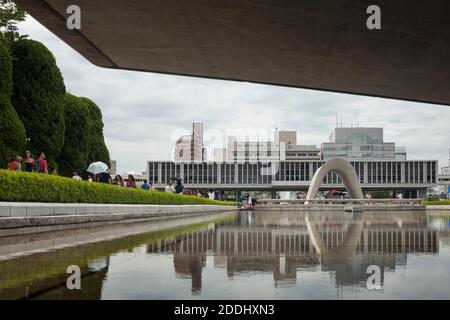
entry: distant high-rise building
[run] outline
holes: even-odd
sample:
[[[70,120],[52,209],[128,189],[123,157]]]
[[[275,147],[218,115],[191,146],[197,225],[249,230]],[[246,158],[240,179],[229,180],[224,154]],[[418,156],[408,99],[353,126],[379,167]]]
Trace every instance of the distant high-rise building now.
[[[192,129],[192,134],[183,136],[177,139],[175,146],[174,156],[176,161],[206,161],[206,149],[203,145],[203,122],[193,122]]]
[[[281,131],[275,130],[274,139],[267,141],[260,141],[238,140],[235,136],[228,137],[227,146],[227,161],[277,161],[306,159],[313,160],[320,160],[320,151],[315,145],[297,145],[297,131]]]
[[[227,152],[226,148],[214,148],[214,161],[217,162],[223,162],[227,161]]]
[[[441,168],[442,174],[449,175],[450,175],[450,148],[449,151],[449,155],[448,166],[444,167]]]
[[[117,174],[117,161],[115,160],[110,160],[110,174],[114,176]]]
[[[375,159],[392,160],[396,159],[401,160],[406,160],[406,150],[399,148],[396,151],[395,142],[384,142],[383,137],[383,128],[371,128],[357,127],[345,128],[341,127],[334,129],[330,136],[329,142],[322,143],[321,154],[323,160],[328,160],[334,158],[343,158],[348,160]]]

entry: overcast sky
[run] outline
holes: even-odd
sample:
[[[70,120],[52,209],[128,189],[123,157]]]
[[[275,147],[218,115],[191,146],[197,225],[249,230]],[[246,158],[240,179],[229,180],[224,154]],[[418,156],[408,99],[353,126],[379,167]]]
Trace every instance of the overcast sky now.
[[[112,158],[118,161],[118,173],[129,171],[143,172],[147,160],[172,160],[174,140],[177,136],[190,133],[192,121],[203,121],[208,146],[220,146],[226,135],[237,133],[241,137],[258,133],[260,138],[270,135],[275,128],[297,130],[299,143],[319,145],[326,140],[336,124],[336,115],[342,115],[344,127],[355,123],[355,111],[358,123],[362,126],[379,126],[384,128],[384,140],[407,148],[408,159],[438,159],[440,167],[448,165],[448,156],[450,145],[450,107],[400,101],[394,100],[254,84],[128,71],[104,69],[93,65],[31,17],[20,24],[20,32],[45,44],[53,53],[64,78],[67,91],[75,95],[88,97],[98,104],[103,113],[105,139]]]

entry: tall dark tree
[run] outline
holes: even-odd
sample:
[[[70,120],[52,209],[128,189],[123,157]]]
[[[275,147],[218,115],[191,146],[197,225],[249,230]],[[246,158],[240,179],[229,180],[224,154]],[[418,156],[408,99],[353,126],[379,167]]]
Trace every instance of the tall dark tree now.
[[[91,117],[90,110],[84,99],[74,96],[70,94],[66,94],[64,98],[65,128],[65,139],[64,144],[58,159],[59,169],[59,174],[66,176],[71,176],[74,171],[85,170],[88,164],[87,161],[90,147],[91,131]]]
[[[22,154],[24,153],[26,137],[25,129],[18,115],[11,102],[12,86],[12,61],[8,46],[4,40],[0,37],[0,167],[4,168],[7,162],[8,157],[14,154]]]
[[[25,39],[20,39],[12,43],[13,57],[13,91],[12,102],[24,125],[30,141],[31,150],[37,153],[41,151],[45,151],[50,168],[57,168],[56,161],[63,146],[65,129],[64,124],[64,114],[63,99],[65,92],[65,87],[61,73],[51,52],[41,43],[36,41]]]
[[[16,5],[13,1],[9,0],[0,0],[0,33],[4,34],[10,38],[17,38],[19,37],[17,25],[18,22],[25,20],[25,11]]]
[[[90,146],[88,158],[88,164],[97,161],[101,161],[109,165],[110,163],[110,159],[109,152],[107,148],[104,140],[103,129],[104,126],[102,118],[102,114],[100,109],[94,102],[87,98],[81,98],[85,103],[89,109],[91,122]]]

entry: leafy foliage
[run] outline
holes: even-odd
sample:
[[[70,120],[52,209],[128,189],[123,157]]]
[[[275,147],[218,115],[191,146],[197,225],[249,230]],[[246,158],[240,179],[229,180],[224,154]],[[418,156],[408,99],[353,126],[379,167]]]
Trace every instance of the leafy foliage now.
[[[11,103],[12,83],[12,62],[9,50],[4,40],[0,39],[0,167],[5,167],[7,162],[8,157],[14,154],[18,154],[24,152],[26,137],[25,129],[17,113]]]
[[[91,133],[91,117],[90,110],[86,104],[85,99],[74,96],[70,94],[66,94],[64,98],[65,130],[65,141],[58,160],[59,168],[59,172],[61,175],[70,176],[74,171],[78,171],[86,169],[88,165],[88,157],[90,145]]]
[[[429,205],[450,205],[450,200],[438,200],[434,201],[423,201],[422,204]]]
[[[378,199],[385,199],[392,198],[391,193],[388,191],[372,191],[368,193],[373,197],[371,198]]]
[[[193,204],[235,205],[233,202],[217,201],[199,197],[155,191],[146,191],[141,189],[125,188],[112,185],[83,181],[77,181],[73,179],[56,176],[24,172],[17,172],[4,170],[0,170],[0,201],[39,202],[74,203],[148,204],[180,205]]]
[[[432,195],[427,195],[426,197],[426,201],[432,202],[435,201],[440,201],[440,199],[437,195],[431,194]]]
[[[9,0],[0,0],[0,32],[10,36],[13,38],[18,38],[17,23],[24,20],[25,20],[25,11],[16,5],[13,1]]]
[[[110,159],[109,152],[107,148],[104,140],[103,129],[104,125],[102,119],[102,114],[100,109],[92,100],[82,97],[81,100],[84,101],[88,108],[89,108],[91,124],[90,141],[90,147],[88,157],[88,164],[94,162],[101,161],[109,165]]]
[[[45,150],[50,169],[56,167],[56,160],[62,148],[64,140],[64,108],[62,103],[65,90],[63,79],[54,57],[50,51],[42,44],[36,41],[25,39],[20,39],[12,43],[13,57],[13,91],[12,102],[24,125],[30,140],[30,149],[36,153]]]

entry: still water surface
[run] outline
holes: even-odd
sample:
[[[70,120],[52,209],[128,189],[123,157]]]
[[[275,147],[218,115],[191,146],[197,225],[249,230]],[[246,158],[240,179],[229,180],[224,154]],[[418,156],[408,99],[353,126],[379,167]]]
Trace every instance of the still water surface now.
[[[150,223],[137,223],[93,228],[86,231],[68,231],[11,238],[0,238],[0,299],[28,298],[37,299],[294,299],[450,299],[450,215],[428,215],[424,212],[355,213],[283,212],[254,211],[228,215],[219,215],[161,231],[151,231]],[[82,271],[81,290],[68,290],[66,286],[66,270],[68,265],[79,265]],[[368,281],[373,266],[380,269],[379,288],[371,288],[378,282]],[[64,243],[82,240],[88,243],[66,248]],[[103,235],[110,240],[100,240],[99,235]]]

